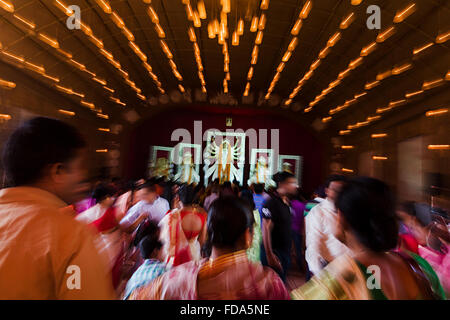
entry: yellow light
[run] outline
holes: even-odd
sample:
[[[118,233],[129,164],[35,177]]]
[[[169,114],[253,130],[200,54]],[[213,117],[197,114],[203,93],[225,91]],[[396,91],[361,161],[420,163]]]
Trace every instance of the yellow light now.
[[[16,87],[16,84],[14,82],[8,81],[1,79],[0,80],[0,86],[2,86],[4,88],[8,89],[12,89]]]
[[[330,83],[329,86],[330,88],[334,88],[335,87],[341,83],[341,80],[337,79],[339,80],[336,80]]]
[[[98,128],[99,131],[108,132],[110,132],[110,129],[108,128]]]
[[[395,33],[395,29],[392,25],[391,27],[382,32],[378,34],[376,41],[376,42],[380,43],[383,42],[390,37]]]
[[[7,0],[0,0],[0,7],[1,7],[5,10],[11,13],[15,12],[14,11],[14,5]]]
[[[391,70],[387,70],[387,71],[380,73],[376,76],[376,80],[380,80],[379,81],[383,80],[392,75],[392,71]]]
[[[351,133],[351,130],[340,130],[339,133],[341,135],[343,135]]]
[[[260,15],[258,26],[258,30],[263,30],[265,29],[266,21],[266,17],[264,13]]]
[[[56,50],[67,58],[70,59],[73,57],[72,54],[59,48],[59,49]]]
[[[59,0],[55,0],[55,4],[63,11],[64,11],[67,16],[71,16],[73,13],[73,11],[68,8],[63,2]]]
[[[163,51],[170,60],[171,58],[172,60],[173,56],[168,46],[167,45],[164,40],[160,40],[161,48],[162,46]]]
[[[295,36],[298,35],[299,32],[302,26],[302,20],[300,19],[298,19],[294,25],[291,31],[291,34]]]
[[[149,6],[147,10],[147,14],[148,14],[151,20],[154,24],[158,24],[159,22],[159,18],[155,10],[154,10],[152,6]]]
[[[165,33],[163,29],[159,23],[156,23],[155,26],[155,30],[158,35],[159,38],[165,38]]]
[[[355,170],[344,168],[342,168],[341,171],[344,172],[349,173],[353,173],[354,171]]]
[[[320,59],[324,59],[328,54],[330,49],[329,47],[326,47],[320,51],[319,56]]]
[[[260,45],[262,43],[263,35],[263,31],[258,31],[255,41],[255,44]]]
[[[45,74],[45,68],[41,66],[36,65],[30,62],[26,61],[25,64],[29,69],[36,72],[40,74]]]
[[[223,0],[221,1],[222,5],[222,11],[226,13],[229,13],[231,9],[231,7],[230,0]]]
[[[113,55],[109,52],[103,49],[100,49],[100,53],[102,53],[107,59],[112,60],[113,60]]]
[[[251,80],[252,79],[254,70],[253,67],[250,67],[247,77],[248,80]]]
[[[94,77],[94,78],[91,79],[103,85],[104,87],[107,83],[105,80]]]
[[[208,37],[211,39],[215,38],[215,35],[213,23],[209,22],[211,23],[208,23],[207,29],[208,33]]]
[[[340,73],[339,72],[338,79],[342,79],[346,77],[349,73],[352,70],[349,68],[345,70]]]
[[[205,86],[202,86],[202,92],[204,93],[208,92],[207,91]]]
[[[112,10],[110,5],[108,1],[106,0],[96,0],[97,3],[105,13],[110,14],[112,13]]]
[[[185,88],[180,84],[178,84],[178,89],[179,87],[180,92],[184,93],[185,92]]]
[[[43,74],[43,76],[55,82],[60,82],[60,79],[59,79],[55,77],[49,76],[51,75]]]
[[[282,59],[283,62],[287,62],[290,58],[292,54],[292,53],[291,51],[287,51],[284,55]]]
[[[59,109],[58,112],[69,116],[75,116],[75,112],[70,111],[62,109]]]
[[[224,65],[224,72],[227,73],[229,72],[229,64],[227,63],[225,64]]]
[[[435,41],[437,42],[435,43],[443,43],[449,40],[447,39],[450,39],[450,30],[449,32],[443,33],[437,36]]]
[[[450,145],[428,145],[428,149],[431,150],[448,150],[450,149]]]
[[[367,90],[369,90],[373,88],[378,85],[379,85],[380,81],[376,80],[377,81],[374,81],[370,83],[366,83],[365,88]]]
[[[129,44],[129,45],[133,50],[139,57],[142,61],[147,61],[147,57],[141,50],[134,42],[130,41]]]
[[[349,63],[349,67],[352,69],[354,69],[362,63],[363,59],[363,57],[359,57]]]
[[[237,32],[238,31],[234,31],[232,37],[232,45],[234,46],[238,46],[239,44],[239,36]]]
[[[375,160],[388,160],[388,157],[384,156],[372,156],[372,159]]]
[[[194,29],[195,28],[189,27],[188,31],[188,35],[191,42],[196,42],[196,35]]]
[[[343,19],[340,25],[340,29],[347,29],[350,24],[354,21],[354,11],[347,16],[347,17]]]
[[[260,9],[263,10],[267,10],[269,6],[269,0],[262,0],[261,2]]]
[[[367,117],[367,120],[370,121],[375,121],[381,119],[381,116],[377,115],[378,116],[371,116]]]
[[[428,90],[434,88],[443,84],[444,83],[444,79],[442,78],[431,81],[425,81],[422,86],[423,91],[424,90]]]
[[[386,133],[378,133],[376,134],[371,134],[371,138],[383,138],[388,136],[388,134]]]
[[[392,107],[388,106],[389,107],[382,108],[378,108],[376,109],[376,113],[383,113],[392,109]]]
[[[299,15],[299,16],[301,19],[305,19],[307,18],[312,7],[312,3],[311,1],[307,1],[303,7]]]
[[[98,48],[102,49],[103,47],[104,46],[102,41],[97,38],[93,35],[90,35],[89,38],[89,40],[95,44]]]
[[[112,12],[111,17],[111,18],[116,25],[118,27],[122,29],[124,26],[125,28],[125,24],[124,22],[116,12]]]
[[[46,35],[42,33],[39,33],[38,36],[41,40],[54,48],[58,49],[59,48],[59,44],[57,40],[53,39]]]
[[[441,108],[443,109],[439,109],[431,110],[427,112],[426,111],[426,116],[428,117],[440,115],[448,113],[449,109],[447,108]]]
[[[307,107],[309,108],[305,108],[304,111],[306,113],[310,112],[312,109],[312,107]]]
[[[322,118],[321,122],[322,121],[324,123],[328,122],[333,118],[330,116],[328,117]]]
[[[370,44],[369,45],[362,49],[360,55],[363,56],[368,56],[374,49],[375,51],[376,46],[376,42],[374,42]]]
[[[257,62],[258,56],[256,55],[257,56],[252,56],[251,63],[253,65],[255,65]]]
[[[202,0],[201,0],[197,3],[197,7],[200,19],[204,19],[203,20],[207,18],[206,10],[204,1]]]
[[[108,91],[112,93],[113,93],[116,91],[106,86],[103,87],[103,88]]]
[[[401,105],[407,101],[404,99],[400,99],[402,100],[393,101],[392,100],[389,104],[390,107],[395,107]]]
[[[394,23],[399,23],[403,21],[409,16],[416,10],[415,5],[415,3],[413,3],[409,5],[404,9],[398,12],[397,13],[393,20]]]
[[[258,29],[259,18],[256,16],[255,15],[252,19],[250,29],[251,32],[256,32]]]
[[[95,109],[95,105],[92,103],[82,100],[81,99],[80,103],[85,106],[91,109]]]
[[[406,98],[410,98],[414,96],[418,95],[424,92],[423,90],[420,90],[418,91],[407,93],[405,95]]]
[[[362,1],[363,0],[351,0],[351,4],[355,6],[359,5]]]
[[[392,69],[392,73],[393,75],[397,75],[400,74],[409,69],[413,66],[411,65],[413,64],[407,63],[400,66],[396,67]]]
[[[193,23],[195,27],[200,28],[201,26],[201,20],[197,11],[195,9],[193,12]]]
[[[256,44],[253,48],[251,56],[254,57],[256,56],[257,57],[259,52],[259,48]]]
[[[29,28],[34,29],[35,29],[36,25],[33,22],[29,21],[22,17],[17,14],[13,14],[13,15],[16,19],[20,21],[24,24],[28,26]]]
[[[97,116],[104,119],[109,119],[109,116],[105,114],[99,113],[97,113]]]
[[[240,35],[240,36],[244,34],[244,20],[242,19],[240,19],[238,23],[237,30],[238,35]]]
[[[333,47],[341,37],[341,33],[339,32],[337,32],[328,40],[327,45],[329,47]]]
[[[281,62],[277,68],[277,72],[282,72],[285,66],[285,63],[283,62]]]
[[[413,50],[413,54],[415,55],[421,52],[434,45],[435,44],[431,42],[421,47],[417,48]]]
[[[354,98],[357,99],[367,94],[367,92],[363,92],[360,94],[356,94],[355,93]]]
[[[107,153],[108,151],[108,149],[97,149],[96,152],[99,153]]]
[[[293,37],[288,46],[288,50],[291,51],[293,51],[296,47],[298,43],[298,39],[297,37]]]

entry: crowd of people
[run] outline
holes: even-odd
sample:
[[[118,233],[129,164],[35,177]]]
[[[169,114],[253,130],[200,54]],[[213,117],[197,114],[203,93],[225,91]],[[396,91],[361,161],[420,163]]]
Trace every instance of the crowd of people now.
[[[266,190],[263,184],[241,186],[236,181],[219,184],[217,179],[207,186],[181,183],[161,177],[128,181],[117,180],[89,181],[86,166],[86,142],[75,128],[57,120],[39,117],[29,120],[11,135],[4,147],[3,164],[8,186],[0,190],[0,299],[105,299],[150,300],[186,299],[190,300],[223,299],[255,300],[314,299],[346,300],[373,299],[445,299],[450,293],[450,238],[448,217],[444,211],[441,215],[433,215],[428,205],[411,202],[398,204],[389,186],[375,178],[333,175],[309,197],[301,188],[295,176],[287,171],[277,173],[272,177],[277,186]],[[305,277],[306,282],[298,288],[290,288],[287,284],[289,272],[296,267]]]

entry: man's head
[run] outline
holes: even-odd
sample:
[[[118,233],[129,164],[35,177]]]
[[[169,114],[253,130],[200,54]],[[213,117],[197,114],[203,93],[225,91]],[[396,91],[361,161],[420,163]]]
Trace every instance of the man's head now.
[[[150,204],[152,204],[158,197],[158,195],[155,184],[150,182],[146,182],[138,187],[137,189],[136,196],[139,201],[144,201]]]
[[[253,190],[255,194],[262,194],[264,190],[264,184],[260,183],[256,184],[253,185]]]
[[[68,203],[73,203],[81,199],[88,190],[87,177],[87,171],[84,165],[86,143],[77,129],[59,120],[41,117],[36,117],[26,122],[14,131],[5,144],[3,155],[3,163],[9,185],[14,186],[33,186],[42,188],[54,194]]]
[[[283,195],[295,195],[299,186],[298,187],[298,182],[295,176],[291,173],[284,171],[283,172],[279,172],[274,175],[273,178],[277,185],[277,192]]]
[[[330,201],[335,202],[339,193],[341,190],[346,181],[347,180],[345,176],[339,175],[331,175],[327,180],[326,184],[325,185],[325,192],[326,196]]]

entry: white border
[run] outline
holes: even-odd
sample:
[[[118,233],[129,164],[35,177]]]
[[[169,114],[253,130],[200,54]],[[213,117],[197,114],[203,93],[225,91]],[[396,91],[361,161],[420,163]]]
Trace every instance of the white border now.
[[[302,180],[301,182],[303,163],[303,158],[302,156],[294,155],[281,155],[280,153],[278,160],[278,171],[282,171],[282,165],[285,159],[286,160],[295,160],[295,172],[298,182],[301,187],[302,183]]]

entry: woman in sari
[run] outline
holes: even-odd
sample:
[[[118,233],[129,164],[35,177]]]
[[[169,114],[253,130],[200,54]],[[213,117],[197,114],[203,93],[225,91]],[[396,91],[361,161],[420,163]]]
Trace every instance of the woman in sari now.
[[[350,180],[340,193],[336,203],[338,211],[342,233],[338,237],[352,250],[352,256],[344,255],[337,258],[327,265],[323,270],[304,285],[290,293],[293,299],[358,300],[383,300],[400,299],[404,300],[419,299],[446,299],[437,277],[433,270],[427,262],[414,253],[394,252],[398,239],[398,228],[395,211],[395,204],[391,191],[385,183],[371,178],[361,177]]]
[[[182,185],[179,189],[174,201],[174,209],[167,213],[165,217],[160,222],[161,234],[160,238],[162,243],[164,243],[163,250],[164,261],[170,266],[176,266],[191,261],[199,261],[201,258],[201,248],[206,238],[206,224],[207,214],[200,206],[192,204],[194,195],[192,186]]]
[[[192,261],[173,268],[140,290],[136,290],[129,298],[134,299],[173,300],[239,300],[256,299],[260,300],[269,299],[289,299],[289,295],[282,281],[276,273],[269,268],[264,267],[259,263],[249,261],[246,250],[251,245],[254,221],[251,209],[241,200],[235,197],[218,198],[212,205],[209,211],[207,228],[208,232],[208,240],[211,245],[211,255],[209,259],[204,259],[199,262]]]

